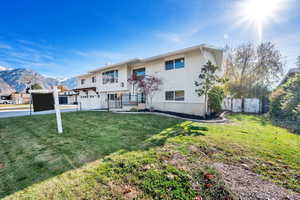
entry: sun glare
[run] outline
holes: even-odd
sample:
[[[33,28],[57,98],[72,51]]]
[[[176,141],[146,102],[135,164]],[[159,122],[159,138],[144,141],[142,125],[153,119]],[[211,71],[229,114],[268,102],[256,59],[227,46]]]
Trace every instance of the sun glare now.
[[[259,40],[263,40],[262,39],[263,30],[264,26],[273,21],[278,17],[278,12],[282,9],[283,3],[284,0],[241,0],[243,1],[239,1],[238,9],[239,11],[240,23],[247,23],[247,24],[255,27],[256,28],[259,39]]]

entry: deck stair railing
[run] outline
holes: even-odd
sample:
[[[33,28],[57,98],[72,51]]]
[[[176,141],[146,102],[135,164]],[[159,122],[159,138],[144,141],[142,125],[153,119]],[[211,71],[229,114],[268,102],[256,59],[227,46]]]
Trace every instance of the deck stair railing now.
[[[145,95],[143,94],[132,94],[128,93],[115,97],[117,98],[111,99],[109,98],[109,94],[107,98],[108,98],[108,109],[116,108],[120,108],[120,109],[124,107],[125,106],[138,106],[138,104],[143,103],[145,103]]]

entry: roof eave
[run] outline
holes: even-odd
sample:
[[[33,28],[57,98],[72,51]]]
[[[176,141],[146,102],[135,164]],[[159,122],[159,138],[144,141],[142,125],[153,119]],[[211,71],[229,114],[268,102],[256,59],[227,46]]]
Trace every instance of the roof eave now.
[[[105,65],[107,66],[97,68],[94,70],[89,71],[88,73],[94,73],[108,69],[116,67],[123,65],[135,63],[140,61],[140,59],[139,58],[136,58],[132,59],[125,61],[109,65]]]

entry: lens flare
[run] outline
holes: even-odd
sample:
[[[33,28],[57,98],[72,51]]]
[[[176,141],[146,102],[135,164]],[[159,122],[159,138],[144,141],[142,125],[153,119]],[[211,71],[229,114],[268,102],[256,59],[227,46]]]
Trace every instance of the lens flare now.
[[[238,14],[240,19],[239,24],[245,24],[245,23],[251,26],[254,26],[257,32],[260,41],[261,39],[262,41],[263,32],[263,28],[269,23],[276,20],[279,16],[278,17],[279,12],[283,9],[284,5],[283,3],[287,3],[287,0],[241,0],[243,1],[239,1],[237,9],[239,10],[239,14]]]

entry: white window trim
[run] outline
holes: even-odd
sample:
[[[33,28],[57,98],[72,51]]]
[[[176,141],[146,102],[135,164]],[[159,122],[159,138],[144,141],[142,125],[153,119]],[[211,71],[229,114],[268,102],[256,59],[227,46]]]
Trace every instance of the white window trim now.
[[[164,101],[162,101],[168,103],[181,102],[187,102],[186,99],[186,93],[184,89],[174,89],[176,90],[171,89],[169,90],[165,90],[164,93]],[[175,98],[175,92],[178,91],[184,91],[184,100],[182,101],[176,101]],[[166,92],[174,92],[174,100],[166,100]]]
[[[114,84],[118,84],[119,83],[119,79],[120,73],[119,75],[120,70],[116,68],[117,69],[112,69],[104,71],[101,73],[101,79],[100,81],[101,85],[105,85],[110,84],[110,85]],[[112,84],[111,82],[103,83],[103,78],[104,78],[103,74],[107,72],[112,72],[110,71],[114,71],[114,81]],[[117,73],[115,72],[118,71],[118,76],[116,76]]]
[[[164,60],[164,71],[165,71],[180,70],[186,68],[186,60],[185,56],[177,56],[173,58],[165,58]],[[175,60],[177,59],[184,59],[184,67],[180,68],[175,68]],[[173,61],[173,69],[166,70],[168,69],[165,68],[166,66],[165,67],[165,62],[166,62],[168,61]]]
[[[183,101],[178,101],[172,100],[174,101],[169,100],[165,100],[161,102],[166,103],[190,103],[186,101],[185,100]]]
[[[175,55],[177,56],[168,57],[164,58],[164,61],[168,61],[177,59],[182,58],[184,58],[185,60],[186,56],[184,55]]]

